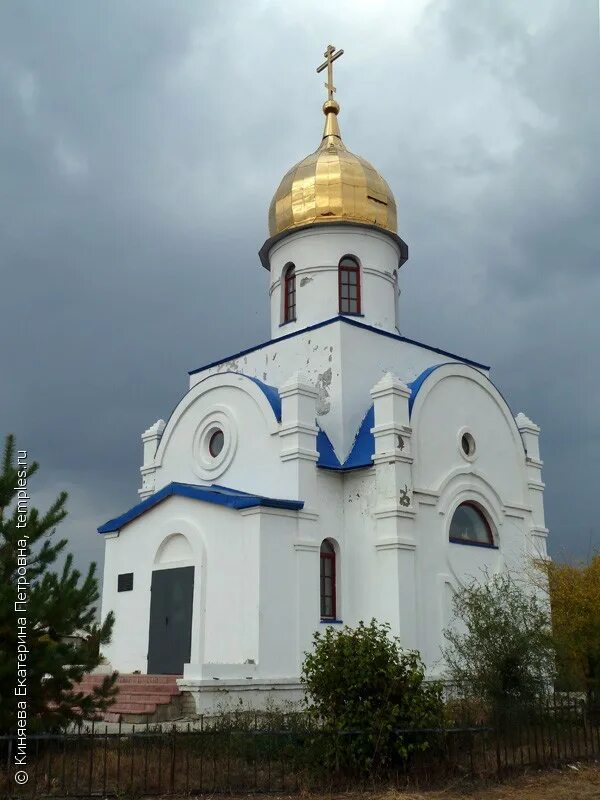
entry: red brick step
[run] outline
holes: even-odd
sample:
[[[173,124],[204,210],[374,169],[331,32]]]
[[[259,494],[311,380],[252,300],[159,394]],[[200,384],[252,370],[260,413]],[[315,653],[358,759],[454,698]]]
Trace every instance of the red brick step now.
[[[106,722],[123,722],[140,723],[170,720],[181,714],[181,692],[176,682],[180,676],[172,675],[144,675],[136,673],[134,674],[119,674],[116,684],[118,691],[115,701],[105,713],[100,712],[97,718]],[[91,693],[93,689],[101,684],[105,676],[100,674],[87,675],[83,678],[78,687],[84,693]]]

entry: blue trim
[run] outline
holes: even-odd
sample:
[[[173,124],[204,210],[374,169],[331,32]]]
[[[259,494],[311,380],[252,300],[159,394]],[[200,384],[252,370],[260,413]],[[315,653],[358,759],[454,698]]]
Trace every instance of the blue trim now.
[[[407,384],[411,392],[409,399],[409,417],[411,414],[415,399],[421,387],[425,381],[434,371],[440,367],[458,363],[460,362],[447,362],[440,364],[431,366],[427,368],[422,372],[419,375],[415,380]]]
[[[414,345],[426,350],[455,359],[462,363],[487,371],[490,370],[490,366],[475,361],[452,353],[403,336],[379,329],[356,320],[341,317],[346,323],[378,334],[383,336]]]
[[[319,428],[316,446],[319,453],[317,464],[321,468],[339,471],[345,471],[372,466],[372,458],[375,448],[374,437],[371,430],[374,425],[374,406],[371,405],[364,417],[358,430],[350,452],[345,462],[341,464],[326,433]]]
[[[278,422],[281,422],[281,416],[282,410],[281,403],[281,399],[277,388],[267,384],[256,378],[246,375],[244,375],[256,384],[261,390],[270,404]],[[234,374],[243,375],[243,373],[231,373]]]
[[[483,548],[490,549],[499,550],[498,545],[468,540],[449,539],[449,544],[456,544]]]
[[[372,405],[364,416],[356,436],[350,453],[343,466],[344,469],[352,469],[372,465],[372,457],[375,451],[375,441],[371,430],[374,426],[374,405]]]
[[[414,380],[407,385],[411,391],[409,399],[409,416],[412,415],[413,406],[419,391],[426,379],[437,369],[444,366],[460,364],[462,362],[446,362],[431,366],[426,369]],[[488,380],[498,393],[505,404],[513,421],[515,416],[509,404],[501,391],[487,375]],[[519,433],[519,439],[523,447],[523,450],[526,456],[526,451],[523,439]]]
[[[97,529],[100,534],[118,531],[126,525],[163,501],[171,496],[180,496],[224,506],[237,510],[255,507],[266,507],[293,510],[301,510],[304,505],[304,501],[277,499],[251,494],[238,490],[216,485],[204,486],[182,483],[172,482],[121,515],[108,521]]]
[[[323,617],[320,621],[320,624],[343,624],[343,620],[333,619],[323,619]]]
[[[336,455],[330,440],[325,431],[319,428],[316,440],[316,448],[319,454],[319,457],[317,461],[317,466],[330,469],[338,470],[342,468],[340,463]]]
[[[261,349],[268,345],[283,341],[290,338],[319,329],[338,321],[375,333],[382,336],[407,343],[456,360],[462,363],[487,371],[490,367],[470,359],[462,357],[444,350],[430,346],[403,336],[376,328],[343,315],[339,315],[329,319],[287,334],[276,339],[271,339],[255,346],[189,371],[188,375],[192,375],[236,359]]]

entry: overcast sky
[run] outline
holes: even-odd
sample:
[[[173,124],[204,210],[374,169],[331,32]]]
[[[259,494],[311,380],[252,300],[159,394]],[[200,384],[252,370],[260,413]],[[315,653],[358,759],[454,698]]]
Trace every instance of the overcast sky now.
[[[415,0],[203,2],[188,0],[4,0],[0,7],[0,222],[1,428],[41,463],[34,500],[44,507],[63,487],[69,491],[70,517],[62,526],[81,565],[103,557],[96,526],[137,502],[142,431],[159,417],[166,418],[187,387],[187,370],[268,339],[267,277],[256,256],[267,234],[267,206],[284,171],[318,146],[322,125],[323,80],[315,72],[328,42],[345,49],[335,73],[344,142],[382,171],[396,195],[400,235],[409,243],[410,258],[402,270],[401,327],[403,334],[492,365],[492,376],[516,413],[522,410],[541,426],[550,552],[557,558],[584,558],[600,544],[597,516],[600,437],[598,348],[600,291],[600,50],[597,0]]]

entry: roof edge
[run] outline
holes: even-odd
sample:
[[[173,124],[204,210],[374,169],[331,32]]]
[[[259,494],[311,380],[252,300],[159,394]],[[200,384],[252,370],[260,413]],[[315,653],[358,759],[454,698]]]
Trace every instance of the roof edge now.
[[[104,534],[118,531],[171,496],[179,496],[224,506],[237,510],[258,507],[276,508],[290,510],[301,510],[304,506],[304,501],[273,498],[241,491],[218,485],[201,485],[175,482],[171,482],[122,514],[110,520],[98,527],[97,533]]]
[[[258,252],[259,258],[263,267],[270,272],[270,264],[269,253],[272,247],[279,241],[287,236],[307,229],[324,228],[334,225],[338,225],[346,227],[358,226],[362,228],[372,230],[387,236],[392,239],[399,248],[400,252],[400,256],[398,264],[399,269],[409,258],[408,245],[393,231],[381,227],[373,223],[363,222],[359,220],[349,220],[332,218],[331,220],[324,219],[317,222],[309,222],[288,228],[268,238]]]
[[[473,360],[401,335],[373,327],[357,320],[343,315],[338,315],[331,318],[281,336],[274,339],[270,339],[256,345],[189,371],[188,375],[193,375],[255,352],[271,344],[278,343],[315,330],[339,321],[377,334],[413,345],[486,371],[491,370],[489,366]]]

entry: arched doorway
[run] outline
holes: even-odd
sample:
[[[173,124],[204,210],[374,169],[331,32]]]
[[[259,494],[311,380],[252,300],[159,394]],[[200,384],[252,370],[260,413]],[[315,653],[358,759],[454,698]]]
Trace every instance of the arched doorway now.
[[[148,674],[183,674],[183,666],[190,661],[192,625],[194,579],[194,566],[178,566],[183,562],[192,560],[192,551],[186,538],[179,533],[167,538],[160,546],[155,561],[156,568],[152,571],[148,655]]]

